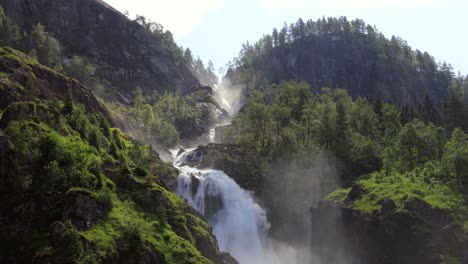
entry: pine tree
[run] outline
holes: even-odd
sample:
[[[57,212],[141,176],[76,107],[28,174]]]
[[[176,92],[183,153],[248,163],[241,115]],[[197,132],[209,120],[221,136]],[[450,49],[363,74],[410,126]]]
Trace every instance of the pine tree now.
[[[463,120],[464,110],[464,106],[460,96],[454,91],[452,90],[449,94],[446,100],[444,112],[445,116],[444,120],[445,120],[446,127],[448,131],[451,131],[457,127],[463,127],[465,121]]]
[[[278,46],[278,30],[275,28],[274,27],[272,34],[273,41],[273,45],[274,47]]]

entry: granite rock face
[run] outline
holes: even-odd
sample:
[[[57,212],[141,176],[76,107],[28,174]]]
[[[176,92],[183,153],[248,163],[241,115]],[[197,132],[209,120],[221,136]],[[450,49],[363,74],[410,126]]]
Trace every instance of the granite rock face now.
[[[72,55],[76,54],[88,57],[96,68],[99,75],[121,89],[123,94],[130,94],[137,85],[145,91],[162,91],[167,90],[185,93],[197,90],[200,86],[199,82],[186,65],[175,57],[171,50],[164,46],[161,39],[148,32],[136,22],[130,20],[125,16],[102,1],[98,0],[44,0],[40,1],[30,0],[0,0],[6,14],[24,30],[28,31],[39,22],[45,27],[47,31],[60,41],[66,54]]]

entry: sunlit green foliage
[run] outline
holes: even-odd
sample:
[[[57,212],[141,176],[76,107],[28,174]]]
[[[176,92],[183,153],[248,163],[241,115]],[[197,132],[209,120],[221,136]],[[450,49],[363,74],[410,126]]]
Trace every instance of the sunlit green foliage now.
[[[84,83],[87,83],[94,74],[96,70],[96,68],[89,62],[87,58],[76,55],[71,58],[71,60],[65,65],[64,69],[66,74],[77,79],[78,80]]]
[[[152,144],[160,143],[170,147],[174,146],[179,143],[180,137],[180,131],[175,126],[189,125],[195,127],[200,126],[201,116],[201,110],[197,100],[197,94],[191,94],[184,96],[174,93],[167,92],[156,96],[154,105],[149,104],[143,97],[141,89],[137,88],[135,92],[135,100],[131,107],[114,103],[109,105],[117,112],[121,113],[124,117],[128,126],[132,129],[134,135],[139,139]]]
[[[274,100],[270,103],[266,103],[266,95],[256,90],[252,91],[251,96],[245,108],[236,118],[234,122],[235,126],[234,130],[242,144],[252,144],[266,159],[275,158],[300,159],[305,155],[313,155],[318,149],[334,151],[343,161],[351,163],[356,177],[362,172],[369,172],[380,167],[381,151],[377,141],[377,117],[371,105],[366,99],[360,98],[353,102],[344,89],[332,90],[324,87],[321,93],[313,95],[309,86],[303,82],[298,83],[290,81],[274,87]]]
[[[124,262],[146,252],[157,252],[166,263],[210,263],[197,249],[199,238],[209,242],[215,249],[217,247],[206,223],[190,212],[187,205],[174,194],[158,185],[158,177],[165,175],[176,177],[176,171],[156,157],[150,147],[134,140],[116,128],[111,128],[108,122],[103,115],[86,112],[83,106],[75,103],[65,111],[67,103],[42,101],[13,103],[5,110],[0,123],[4,126],[0,131],[1,166],[0,175],[2,182],[0,186],[0,197],[4,201],[9,200],[4,206],[27,197],[42,205],[43,210],[47,210],[47,217],[28,227],[36,230],[62,219],[66,197],[75,192],[83,192],[88,194],[99,202],[106,215],[99,223],[88,230],[80,230],[65,222],[66,229],[63,234],[60,245],[48,245],[47,230],[43,230],[34,243],[17,238],[4,242],[14,246],[17,242],[30,248],[29,252],[40,252],[52,255],[57,262],[70,263],[99,263],[117,256]],[[146,189],[161,192],[167,201],[167,206],[149,210],[144,194]],[[139,186],[139,190],[129,191],[118,181],[123,177],[132,177]],[[2,253],[11,247],[2,242]],[[189,217],[192,226],[188,227]]]

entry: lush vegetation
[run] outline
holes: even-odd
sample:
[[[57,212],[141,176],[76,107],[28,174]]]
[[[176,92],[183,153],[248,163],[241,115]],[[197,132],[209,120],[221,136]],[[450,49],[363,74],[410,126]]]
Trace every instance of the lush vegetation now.
[[[238,166],[251,169],[250,178],[242,174],[239,179],[241,184],[254,188],[263,199],[270,211],[270,218],[273,222],[281,218],[285,211],[291,209],[291,215],[298,204],[283,208],[279,206],[285,197],[278,195],[290,187],[295,191],[288,199],[306,194],[308,190],[300,190],[302,186],[311,186],[307,182],[320,181],[315,179],[324,173],[330,177],[337,173],[341,182],[347,189],[341,189],[329,195],[328,200],[342,203],[350,190],[349,186],[358,184],[366,190],[364,195],[350,206],[365,213],[370,214],[381,208],[383,199],[391,199],[403,210],[405,202],[415,197],[422,199],[435,208],[447,209],[462,226],[468,224],[468,137],[463,129],[457,126],[465,124],[456,119],[459,112],[453,113],[453,108],[467,109],[459,97],[448,98],[443,113],[436,111],[437,117],[433,123],[427,117],[433,113],[434,106],[422,108],[418,112],[409,114],[395,105],[387,103],[382,105],[379,100],[372,102],[365,98],[360,97],[354,100],[347,94],[346,90],[323,88],[320,93],[314,93],[307,83],[290,81],[264,89],[253,91],[243,111],[234,119],[230,137],[240,144],[244,156],[255,157],[257,166],[253,167],[240,160]],[[330,183],[332,187],[324,185],[323,188],[332,190],[334,178],[320,180]],[[325,153],[332,153],[332,158],[322,158]],[[457,107],[452,106],[451,100],[455,100]]]
[[[187,126],[191,125],[195,127],[199,126],[201,115],[201,110],[197,102],[197,97],[193,94],[185,96],[167,92],[160,95],[156,95],[156,99],[146,100],[142,95],[141,89],[137,88],[135,94],[135,100],[131,106],[126,106],[115,102],[109,104],[112,109],[119,113],[123,114],[126,123],[133,133],[135,137],[150,144],[155,144],[159,143],[169,147],[179,144],[180,139],[179,128],[183,123]],[[152,105],[148,104],[152,101],[156,102]]]
[[[1,244],[1,255],[28,262],[44,258],[63,263],[95,263],[117,258],[130,261],[152,254],[165,263],[212,263],[199,252],[201,246],[218,249],[207,224],[191,211],[187,205],[173,193],[160,186],[164,177],[176,178],[176,170],[160,160],[148,146],[135,141],[115,128],[111,128],[106,118],[101,113],[87,113],[82,106],[74,104],[70,92],[63,101],[38,101],[13,103],[2,112],[0,135],[1,161],[1,176],[0,195],[2,200],[1,211],[25,209],[14,214],[5,215],[2,224],[6,227]],[[77,215],[68,217],[66,212],[80,206],[85,206],[83,210],[92,210],[91,215],[96,214],[98,219],[89,218],[85,227],[75,224],[76,219],[89,217],[88,212],[77,211]],[[49,240],[49,226],[57,226],[56,221],[65,221],[60,237]],[[11,226],[21,226],[21,232],[14,234],[7,230]],[[158,201],[148,200],[148,193],[160,197]],[[87,199],[84,205],[75,199],[78,195]]]
[[[372,102],[360,97],[353,101],[344,89],[323,88],[319,94],[314,94],[308,84],[289,81],[268,89],[265,93],[255,90],[243,111],[236,118],[231,132],[242,145],[249,146],[250,150],[267,159],[298,159],[322,150],[333,151],[349,168],[343,176],[347,181],[357,176],[383,169],[387,174],[408,172],[429,162],[447,160],[461,159],[458,163],[463,164],[461,154],[465,150],[466,128],[454,128],[465,124],[457,117],[468,107],[453,95],[447,99],[445,110],[433,123],[426,116],[431,115],[434,107],[421,108],[421,112],[413,113],[409,116],[397,106],[388,103],[382,105],[380,101]],[[453,159],[443,155],[452,153],[455,145],[460,148]],[[466,177],[465,168],[459,168],[458,177]],[[453,144],[453,139],[460,142]],[[460,188],[463,181],[459,180]]]
[[[123,95],[105,79],[100,78],[99,70],[85,57],[74,54],[67,54],[56,39],[40,24],[35,25],[29,34],[24,32],[5,15],[2,7],[0,5],[0,44],[12,47],[27,53],[39,63],[72,77],[89,86],[93,91],[95,95],[103,99],[113,111],[121,115],[131,131],[133,136],[149,144],[163,144],[170,147],[180,143],[180,136],[187,136],[182,134],[182,128],[186,123],[195,128],[200,125],[201,111],[197,99],[201,99],[195,95],[182,95],[175,92],[167,91],[163,93],[143,94],[141,87],[136,87],[132,93]],[[147,21],[145,17],[137,15],[134,21],[138,23],[147,31],[154,35],[166,47],[172,51],[177,59],[188,66],[204,85],[212,85],[218,82],[213,65],[210,61],[206,69],[201,58],[194,59],[191,51],[177,46],[170,31],[164,29],[158,22]]]

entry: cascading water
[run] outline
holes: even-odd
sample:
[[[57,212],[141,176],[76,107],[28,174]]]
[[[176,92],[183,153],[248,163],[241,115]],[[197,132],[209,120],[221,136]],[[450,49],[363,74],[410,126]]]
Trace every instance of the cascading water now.
[[[266,236],[269,226],[265,212],[259,205],[255,203],[251,195],[240,187],[236,182],[223,172],[218,170],[201,170],[183,165],[191,150],[178,154],[174,151],[173,153],[174,159],[174,164],[180,171],[178,182],[177,194],[184,199],[194,208],[205,216],[208,220],[218,241],[221,250],[228,252],[242,264],[257,264],[268,263],[263,252]]]
[[[193,167],[202,161],[201,153],[193,149],[180,151],[172,150],[172,162],[179,170],[177,194],[195,209],[205,216],[212,228],[221,250],[228,252],[241,264],[299,264],[310,263],[307,249],[299,248],[285,244],[268,237],[267,234],[270,226],[267,219],[265,210],[256,203],[250,193],[243,189],[232,179],[222,171],[216,170],[201,170]],[[219,103],[230,116],[234,115],[242,107],[243,99],[243,86],[231,86],[227,79],[222,81],[224,82],[215,88],[215,96]],[[216,128],[229,124],[227,120],[218,120],[221,122],[212,126],[207,140],[212,143],[216,141]]]

